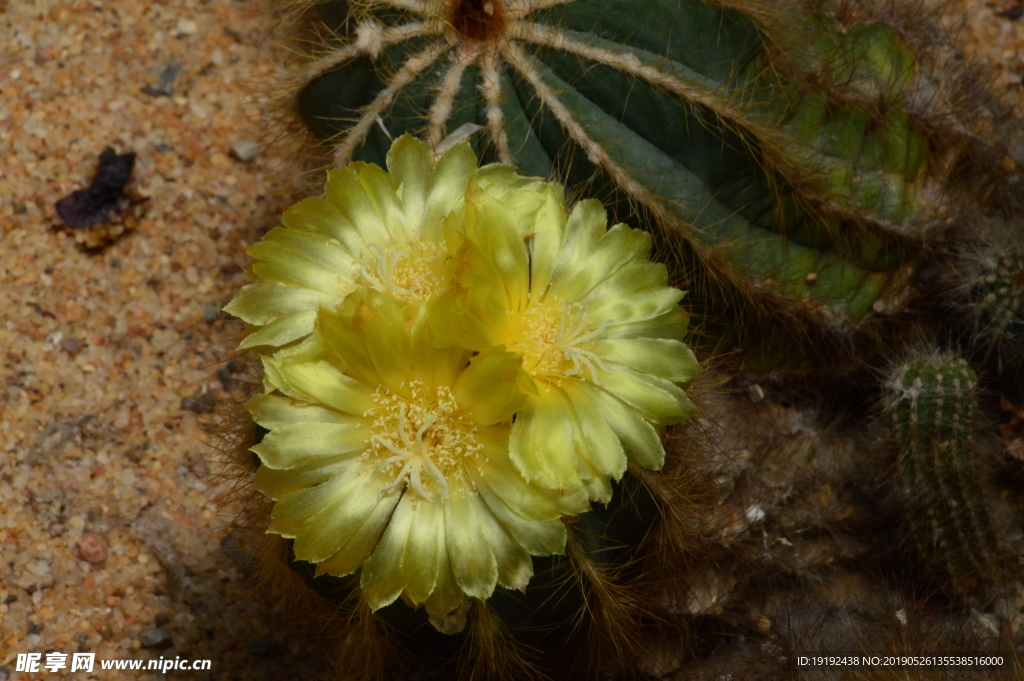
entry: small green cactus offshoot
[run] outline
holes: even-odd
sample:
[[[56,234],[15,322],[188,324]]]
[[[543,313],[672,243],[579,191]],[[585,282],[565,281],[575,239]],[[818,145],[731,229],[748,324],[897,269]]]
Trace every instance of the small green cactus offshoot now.
[[[991,588],[999,584],[1004,561],[986,504],[985,484],[972,442],[977,400],[977,377],[965,360],[950,352],[927,351],[915,355],[897,367],[886,382],[885,407],[891,439],[898,451],[898,467],[906,497],[905,521],[909,532],[923,561],[949,592],[969,602],[988,595]]]
[[[975,333],[977,342],[996,355],[1001,364],[1009,359],[1018,359],[1024,350],[1024,254],[1018,251],[1006,253],[988,253],[977,259],[970,279],[963,284],[968,288],[976,323]]]

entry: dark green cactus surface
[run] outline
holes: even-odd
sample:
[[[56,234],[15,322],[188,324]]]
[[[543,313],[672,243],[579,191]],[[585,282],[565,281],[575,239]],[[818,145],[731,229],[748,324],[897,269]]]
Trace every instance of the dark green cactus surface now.
[[[964,282],[969,288],[969,296],[977,321],[976,332],[980,341],[1000,354],[1000,359],[1019,360],[1024,350],[1024,256],[1019,252],[1004,253],[985,253],[976,258],[970,275]]]
[[[895,29],[875,22],[848,28],[790,6],[672,0],[587,0],[532,2],[463,0],[449,3],[335,1],[318,7],[324,26],[340,41],[304,71],[296,105],[303,120],[317,136],[330,142],[338,164],[354,159],[382,164],[391,139],[409,131],[440,145],[450,133],[469,134],[483,157],[517,165],[524,173],[563,179],[569,185],[603,193],[613,190],[654,219],[667,234],[665,248],[676,252],[700,302],[720,316],[724,300],[739,301],[771,317],[795,322],[793,336],[805,336],[808,326],[843,329],[871,314],[872,306],[906,278],[898,274],[914,253],[918,196],[928,176],[930,148],[906,95],[918,75],[914,54]]]
[[[986,504],[985,484],[972,441],[977,401],[977,377],[966,361],[951,352],[921,354],[898,366],[887,383],[886,405],[891,438],[898,448],[898,465],[906,496],[906,524],[922,559],[956,595],[969,599],[987,596],[986,589],[1005,582],[999,572],[1007,567]]]

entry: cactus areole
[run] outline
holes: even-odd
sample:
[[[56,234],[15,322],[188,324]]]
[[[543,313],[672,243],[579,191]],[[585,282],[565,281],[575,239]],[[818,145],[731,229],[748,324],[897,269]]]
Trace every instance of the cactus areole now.
[[[503,0],[454,0],[451,4],[450,26],[464,38],[476,42],[486,42],[494,40],[502,35],[507,13]]]
[[[426,140],[439,152],[467,137],[483,160],[517,166],[523,174],[556,179],[591,196],[612,190],[667,234],[666,252],[685,242],[714,290],[732,289],[764,310],[763,297],[772,295],[784,305],[809,309],[826,325],[859,322],[896,281],[907,258],[905,234],[913,228],[919,191],[928,174],[928,147],[905,100],[918,71],[914,55],[895,29],[871,22],[848,29],[808,15],[791,3],[720,3],[680,0],[368,0],[319,4],[320,34],[333,36],[300,72],[295,104],[305,125],[332,150],[335,166],[356,160],[383,164],[392,140],[407,132]],[[679,268],[694,272],[693,259]]]

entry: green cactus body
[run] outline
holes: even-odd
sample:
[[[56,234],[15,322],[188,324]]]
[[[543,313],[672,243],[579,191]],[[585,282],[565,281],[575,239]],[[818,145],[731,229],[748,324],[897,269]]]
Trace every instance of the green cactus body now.
[[[1020,252],[986,253],[970,268],[970,277],[962,284],[969,288],[970,307],[976,318],[976,335],[979,343],[995,351],[1001,361],[1008,359],[1019,359],[1024,349],[1024,258]]]
[[[899,451],[898,467],[906,493],[906,524],[922,558],[952,593],[969,600],[986,595],[986,590],[999,585],[1000,572],[1005,566],[987,507],[983,480],[971,441],[977,398],[977,378],[966,361],[952,353],[931,353],[914,358],[898,367],[887,383],[886,407],[891,436]]]
[[[473,139],[483,156],[517,166],[526,174],[560,177],[574,187],[592,183],[619,191],[665,229],[668,249],[685,251],[680,267],[708,280],[703,297],[743,300],[777,320],[803,310],[800,324],[842,329],[866,316],[910,257],[906,233],[928,165],[928,148],[903,99],[916,71],[914,56],[895,29],[876,23],[845,30],[793,8],[677,0],[460,0],[456,2],[377,0],[319,5],[324,24],[342,40],[304,70],[296,107],[309,128],[332,146],[336,164],[358,159],[382,164],[390,138],[409,131],[441,146],[449,134],[464,135],[482,129]]]

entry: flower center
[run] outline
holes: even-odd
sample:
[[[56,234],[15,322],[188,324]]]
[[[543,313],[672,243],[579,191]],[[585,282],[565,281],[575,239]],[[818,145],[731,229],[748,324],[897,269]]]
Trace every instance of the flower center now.
[[[506,9],[503,0],[451,0],[449,24],[463,37],[474,42],[485,42],[493,40],[502,34],[506,19]]]
[[[369,244],[362,254],[360,273],[363,283],[369,287],[404,301],[415,302],[428,298],[444,287],[443,267],[448,255],[444,244],[414,240],[397,247],[386,250],[375,244]]]
[[[586,344],[605,331],[607,321],[594,330],[589,322],[586,308],[578,303],[564,303],[555,296],[549,295],[542,304],[530,305],[513,320],[510,330],[511,339],[505,345],[512,351],[521,354],[525,371],[535,378],[542,378],[558,384],[564,376],[585,378],[584,371],[589,371],[591,382],[600,385],[604,382],[598,375],[598,370],[609,371],[600,358],[593,352],[586,348]]]
[[[380,489],[382,494],[401,486],[430,501],[448,497],[450,480],[463,477],[465,464],[484,449],[476,435],[476,426],[464,418],[450,389],[446,387],[430,388],[420,381],[401,384],[407,395],[401,395],[379,386],[372,397],[376,405],[364,413],[364,417],[372,419],[369,446],[362,456],[377,461],[376,471],[384,471],[391,481]]]

